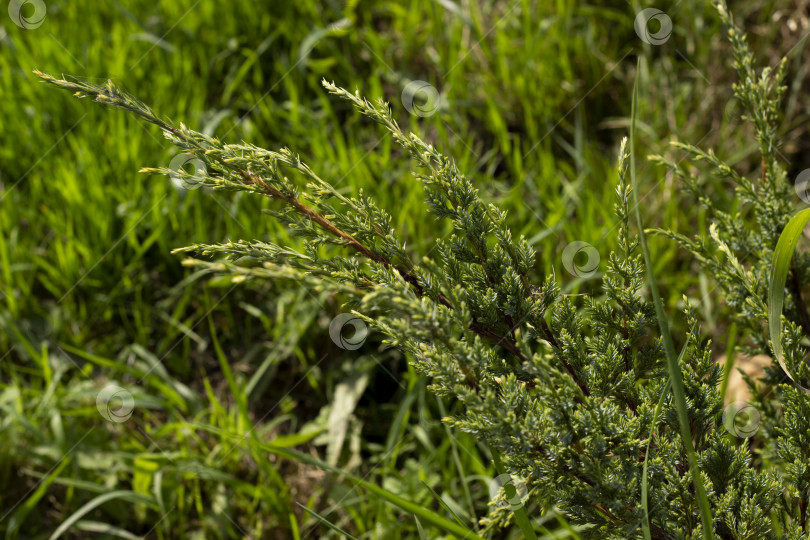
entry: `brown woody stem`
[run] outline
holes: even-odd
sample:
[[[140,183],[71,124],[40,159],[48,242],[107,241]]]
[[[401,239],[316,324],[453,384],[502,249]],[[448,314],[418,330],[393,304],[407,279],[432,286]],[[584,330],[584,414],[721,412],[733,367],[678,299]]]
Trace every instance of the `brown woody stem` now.
[[[338,228],[328,219],[318,213],[295,197],[288,196],[265,182],[257,176],[248,172],[240,170],[239,173],[248,184],[259,186],[262,193],[274,198],[281,199],[293,207],[296,211],[319,225],[322,229],[343,240],[346,245],[354,249],[367,258],[373,261],[396,270],[406,282],[413,286],[419,296],[424,294],[423,288],[419,283],[417,277],[410,273],[393,265],[390,261],[369,249],[358,241],[354,237]],[[479,326],[474,320],[470,326],[470,330],[490,339],[497,340],[496,344],[502,346],[522,361],[526,360],[525,356],[515,343],[506,336],[502,336],[491,330]],[[445,296],[439,293],[438,302],[452,310],[453,306]]]

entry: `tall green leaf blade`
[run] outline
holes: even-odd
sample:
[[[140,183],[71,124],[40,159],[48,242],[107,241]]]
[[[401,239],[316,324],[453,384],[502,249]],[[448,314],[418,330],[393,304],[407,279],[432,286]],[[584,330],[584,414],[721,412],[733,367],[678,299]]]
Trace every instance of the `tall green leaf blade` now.
[[[785,285],[792,257],[802,232],[810,220],[810,207],[799,212],[790,219],[780,236],[773,254],[768,297],[770,337],[774,356],[783,370],[798,389],[810,395],[810,390],[802,386],[795,380],[785,364],[781,341],[782,326],[781,317],[784,303]]]
[[[697,462],[693,444],[686,402],[685,389],[681,375],[679,363],[669,330],[668,323],[655,278],[649,250],[645,235],[639,207],[635,162],[635,131],[640,61],[639,59],[634,85],[631,110],[630,143],[630,173],[634,211],[639,231],[639,243],[642,249],[650,288],[666,354],[672,389],[678,417],[682,440],[687,454],[696,494],[700,509],[703,533],[703,539],[708,540],[713,539],[713,521],[710,505],[704,489]]]

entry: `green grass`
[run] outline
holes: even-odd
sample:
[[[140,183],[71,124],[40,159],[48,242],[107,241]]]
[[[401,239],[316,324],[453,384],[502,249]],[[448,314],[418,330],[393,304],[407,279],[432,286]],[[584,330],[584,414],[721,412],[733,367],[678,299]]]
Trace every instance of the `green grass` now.
[[[665,133],[723,143],[726,152],[743,163],[754,149],[739,146],[722,93],[706,95],[710,86],[693,67],[713,66],[722,35],[709,5],[683,0],[672,13],[676,34],[665,48],[642,47],[632,28],[635,9],[623,2],[436,2],[211,2],[134,0],[102,3],[51,1],[42,27],[25,32],[3,17],[0,46],[0,356],[0,529],[7,537],[47,538],[64,523],[67,537],[85,536],[107,527],[106,536],[307,538],[338,536],[325,520],[359,538],[408,538],[439,533],[427,523],[311,464],[267,453],[268,444],[334,456],[335,464],[388,491],[471,527],[486,513],[487,481],[497,475],[487,448],[439,423],[455,405],[438,402],[397,352],[380,350],[373,335],[362,349],[348,355],[329,340],[328,327],[341,299],[275,285],[239,286],[186,270],[170,251],[179,246],[241,238],[285,237],[286,233],[261,212],[270,204],[257,198],[176,189],[162,178],[136,174],[141,166],[167,166],[173,155],[156,130],[122,114],[89,107],[36,83],[32,70],[114,79],[163,114],[231,141],[242,139],[269,148],[288,146],[346,193],[365,189],[390,211],[413,252],[422,256],[438,231],[421,206],[421,188],[389,137],[322,92],[321,78],[389,100],[398,118],[455,158],[486,195],[509,210],[516,234],[525,234],[539,251],[537,276],[555,272],[569,293],[590,292],[592,283],[575,279],[562,268],[561,249],[575,239],[593,244],[604,260],[612,247],[612,182],[617,141],[628,131],[634,56],[642,55],[638,77],[650,94],[638,104],[637,155],[662,148]],[[647,225],[691,230],[701,214],[679,205],[678,188],[658,170],[639,164],[645,187],[639,194]],[[701,306],[700,278],[674,246],[658,240],[649,246],[666,304],[674,305],[686,291]],[[446,106],[428,119],[409,116],[399,97],[410,80],[427,80],[441,91]],[[135,398],[134,416],[122,424],[106,422],[96,409],[96,395],[109,382],[127,388]],[[335,406],[349,417],[342,430],[328,430]],[[353,400],[335,400],[361,382],[366,386]],[[557,522],[552,510],[542,521],[553,531]]]

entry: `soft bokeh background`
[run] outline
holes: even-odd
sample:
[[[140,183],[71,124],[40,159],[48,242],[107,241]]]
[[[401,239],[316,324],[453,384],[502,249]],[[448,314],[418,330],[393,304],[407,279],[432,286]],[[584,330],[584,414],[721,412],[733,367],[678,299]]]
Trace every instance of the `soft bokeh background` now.
[[[290,147],[319,173],[349,193],[364,189],[390,211],[414,254],[426,255],[435,238],[447,232],[427,217],[407,159],[383,131],[326,94],[319,83],[324,78],[372,98],[385,97],[402,124],[428,138],[475,180],[484,196],[508,209],[514,233],[525,234],[538,251],[537,278],[554,272],[570,293],[588,293],[594,281],[574,279],[562,265],[562,248],[575,240],[591,243],[604,259],[614,246],[613,185],[617,146],[627,129],[633,76],[643,77],[649,93],[640,100],[641,142],[646,151],[667,152],[670,139],[713,147],[745,172],[756,147],[732,97],[731,57],[713,8],[706,2],[682,0],[667,10],[674,33],[661,47],[643,43],[633,30],[637,2],[418,0],[412,2],[119,0],[103,2],[49,1],[40,27],[24,30],[0,11],[0,468],[0,529],[8,538],[87,537],[309,538],[339,536],[304,506],[361,538],[412,538],[418,534],[414,518],[312,466],[268,456],[253,441],[282,443],[316,455],[407,498],[444,512],[437,496],[467,524],[486,514],[489,481],[495,474],[487,452],[473,437],[450,431],[439,422],[454,406],[433,396],[399,353],[382,349],[374,335],[357,351],[343,351],[332,342],[327,329],[342,300],[283,283],[240,285],[191,273],[170,250],[184,245],[250,237],[296,243],[262,211],[273,203],[248,195],[179,190],[164,178],[137,174],[141,166],[167,166],[175,154],[157,129],[125,114],[82,102],[37,82],[32,69],[96,80],[112,79],[168,117],[227,140],[244,140],[269,148]],[[794,173],[805,169],[807,103],[802,98],[806,68],[807,2],[732,2],[760,57],[771,64],[790,50],[789,72],[798,80],[788,92],[783,155]],[[673,307],[685,293],[697,304],[722,351],[724,329],[713,323],[725,307],[714,299],[709,280],[671,243],[653,240],[656,273]],[[642,164],[647,223],[690,233],[706,229],[700,210],[662,170]],[[426,80],[441,92],[442,108],[425,119],[409,114],[399,96],[412,80]],[[110,383],[133,394],[136,407],[127,422],[108,422],[96,408],[97,394]],[[548,529],[560,527],[552,508],[548,510]]]

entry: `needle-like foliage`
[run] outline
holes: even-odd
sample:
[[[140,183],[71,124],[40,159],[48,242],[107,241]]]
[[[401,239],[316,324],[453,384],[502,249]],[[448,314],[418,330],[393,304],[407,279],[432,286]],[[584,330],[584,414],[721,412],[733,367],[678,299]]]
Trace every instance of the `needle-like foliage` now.
[[[342,295],[354,313],[384,337],[384,342],[405,352],[415,367],[430,378],[433,392],[457,399],[463,411],[445,422],[482,440],[502,457],[505,468],[527,486],[518,505],[502,489],[481,521],[487,531],[499,529],[514,519],[516,506],[523,506],[532,518],[554,505],[579,526],[585,538],[630,538],[642,536],[642,471],[647,468],[649,532],[654,539],[703,538],[699,507],[672,397],[668,393],[666,360],[653,304],[644,298],[645,272],[637,237],[631,229],[631,187],[627,170],[628,150],[621,143],[616,184],[619,249],[607,257],[600,296],[577,298],[563,296],[555,279],[533,280],[536,254],[526,239],[512,236],[505,212],[482,200],[476,188],[452,160],[414,134],[402,131],[385,101],[371,102],[324,80],[326,90],[387,130],[415,163],[430,214],[453,224],[454,234],[437,241],[430,257],[416,258],[401,239],[388,212],[374,202],[373,194],[343,195],[291,150],[269,151],[246,143],[230,144],[158,117],[150,108],[110,83],[105,86],[37,74],[50,84],[136,114],[161,128],[168,140],[198,161],[194,173],[164,168],[142,170],[173,176],[189,185],[251,193],[278,201],[271,213],[304,239],[301,251],[262,238],[178,249],[202,258],[188,258],[185,264],[246,280],[259,279],[299,280]],[[696,312],[687,301],[684,313],[688,332],[675,341],[686,345],[679,365],[698,471],[711,503],[713,534],[721,538],[776,538],[779,532],[806,524],[808,435],[807,414],[782,423],[776,430],[795,434],[783,436],[777,446],[793,486],[788,500],[777,472],[754,466],[748,446],[736,443],[722,426],[723,400],[718,389],[722,374],[701,334]],[[765,189],[764,209],[755,210],[762,233],[746,232],[733,214],[719,214],[714,234],[727,261],[698,241],[672,234],[714,270],[741,316],[766,317],[763,276],[743,268],[735,253],[756,252],[776,239],[787,218],[784,178],[772,154],[767,154],[761,187],[741,177],[710,154],[687,147],[691,154],[717,163],[725,176],[740,183],[741,195],[752,199]],[[772,126],[781,87],[768,74],[754,81],[739,32],[730,33],[744,80],[737,93],[752,112],[764,152],[775,152]],[[797,395],[785,393],[785,407],[793,411],[810,406]],[[701,188],[693,177],[681,175],[696,193]]]

